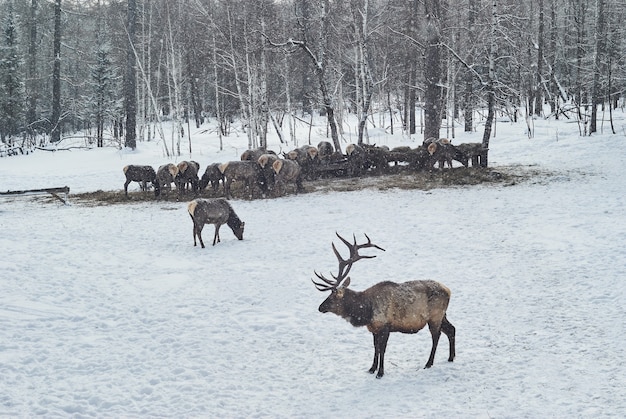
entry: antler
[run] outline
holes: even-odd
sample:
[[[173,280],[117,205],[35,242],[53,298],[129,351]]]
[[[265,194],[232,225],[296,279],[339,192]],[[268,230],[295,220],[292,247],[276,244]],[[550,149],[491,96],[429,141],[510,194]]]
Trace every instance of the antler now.
[[[324,282],[324,283],[313,281],[319,291],[326,291],[336,289],[347,276],[350,271],[353,264],[360,259],[368,259],[376,257],[376,255],[361,255],[358,253],[359,249],[373,247],[385,251],[383,248],[375,244],[371,243],[371,239],[365,234],[368,243],[358,244],[355,235],[353,235],[354,243],[351,243],[336,233],[337,237],[349,248],[350,255],[347,259],[343,259],[333,241],[332,248],[338,260],[339,264],[338,274],[336,276],[331,273],[331,275],[335,281],[327,279],[324,275],[314,272],[316,276]]]

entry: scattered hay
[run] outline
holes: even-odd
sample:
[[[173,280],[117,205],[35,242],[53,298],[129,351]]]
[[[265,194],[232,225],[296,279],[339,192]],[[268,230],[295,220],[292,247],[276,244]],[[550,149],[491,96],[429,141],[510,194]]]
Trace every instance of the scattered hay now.
[[[527,180],[537,178],[544,179],[553,175],[532,166],[504,166],[491,168],[457,168],[425,172],[417,172],[405,170],[398,170],[394,173],[383,175],[368,175],[356,178],[325,178],[317,180],[303,182],[307,193],[316,192],[344,192],[371,189],[384,191],[394,189],[410,190],[414,189],[421,190],[468,187],[479,185],[512,186]],[[105,191],[99,190],[94,192],[72,194],[70,198],[71,202],[91,206],[129,204],[141,202],[187,202],[195,198],[191,192],[187,192],[180,200],[177,191],[164,192],[158,200],[155,200],[153,189],[146,192],[129,192],[127,199],[123,190],[115,191]],[[246,191],[245,196],[241,182],[234,182],[231,188],[233,195],[239,199],[250,199]],[[209,187],[198,196],[202,198],[223,197],[223,190],[221,186],[216,193]],[[253,199],[263,198],[259,190],[255,190]]]

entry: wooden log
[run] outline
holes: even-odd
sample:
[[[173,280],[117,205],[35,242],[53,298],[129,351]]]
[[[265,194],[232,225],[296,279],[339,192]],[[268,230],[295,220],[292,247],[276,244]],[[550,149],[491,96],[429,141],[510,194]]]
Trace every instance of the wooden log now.
[[[58,199],[62,202],[67,205],[68,203],[68,196],[70,189],[67,185],[63,187],[45,188],[37,189],[8,191],[4,192],[0,192],[0,195],[10,196],[19,195],[25,195],[44,194],[48,193]],[[65,194],[63,199],[59,194],[61,193]]]

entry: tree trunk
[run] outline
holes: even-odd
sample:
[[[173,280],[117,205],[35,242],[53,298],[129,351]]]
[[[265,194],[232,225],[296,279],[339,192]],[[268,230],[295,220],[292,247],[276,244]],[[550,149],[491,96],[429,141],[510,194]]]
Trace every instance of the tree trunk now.
[[[29,42],[27,64],[27,86],[28,91],[27,98],[28,103],[26,123],[27,125],[27,131],[31,138],[35,136],[35,126],[37,119],[37,111],[38,83],[35,81],[38,80],[37,73],[37,16],[38,0],[31,0],[30,14],[28,23],[29,27]]]
[[[485,123],[485,127],[483,135],[482,144],[483,149],[488,150],[495,113],[495,91],[494,84],[496,75],[495,70],[496,53],[497,49],[496,35],[496,31],[498,23],[497,8],[497,0],[492,0],[492,12],[489,45],[488,61],[489,65],[488,74],[486,90],[487,90],[488,114]],[[488,151],[485,152],[484,159],[481,159],[480,163],[482,167],[488,167]]]
[[[605,5],[603,0],[597,0],[596,3],[597,10],[596,11],[595,49],[595,55],[593,73],[592,112],[590,124],[589,134],[597,132],[597,108],[599,104],[603,102],[603,97],[601,83],[600,79],[603,67],[603,58],[606,54],[605,14],[604,11]]]
[[[441,67],[440,60],[441,56],[440,37],[440,11],[441,9],[439,0],[425,0],[426,24],[426,43],[424,76],[425,78],[425,99],[424,112],[425,116],[424,125],[424,139],[434,138],[440,139],[441,113],[441,94],[440,81]]]
[[[126,77],[124,83],[125,109],[126,114],[125,133],[125,147],[136,149],[136,114],[137,110],[136,85],[136,57],[134,48],[136,44],[136,0],[128,0],[127,13],[128,49],[127,54]]]
[[[473,85],[474,81],[474,75],[470,69],[466,69],[464,76],[465,83],[464,102],[464,132],[473,132],[473,114],[475,106],[475,102]],[[468,22],[468,39],[471,40],[475,39],[475,28],[477,12],[477,0],[469,0]],[[472,65],[474,61],[474,54],[470,52],[470,55],[467,58],[468,65]],[[470,47],[470,51],[474,49]]]
[[[542,70],[543,72],[544,49],[544,0],[539,0],[539,20],[537,44],[538,51],[537,52],[537,59],[536,63],[537,69],[537,75],[536,73],[537,81],[535,87],[535,103],[534,110],[536,116],[542,116],[543,92],[543,77]]]
[[[62,124],[61,117],[61,0],[55,0],[54,11],[55,20],[54,27],[54,37],[53,41],[54,45],[53,49],[54,55],[52,89],[52,111],[51,122],[52,126],[51,133],[51,141],[56,143],[60,141],[61,137]]]

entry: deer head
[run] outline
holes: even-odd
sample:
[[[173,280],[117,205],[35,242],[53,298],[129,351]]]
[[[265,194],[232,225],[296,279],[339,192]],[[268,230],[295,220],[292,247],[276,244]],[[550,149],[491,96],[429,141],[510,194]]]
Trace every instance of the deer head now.
[[[375,255],[362,255],[358,253],[360,249],[373,247],[384,251],[384,249],[372,243],[369,237],[366,234],[367,243],[357,244],[356,237],[352,236],[355,242],[351,243],[336,233],[337,237],[349,248],[349,257],[345,260],[341,255],[333,242],[332,248],[338,260],[339,265],[337,275],[331,274],[333,280],[328,279],[322,274],[315,272],[315,274],[321,281],[319,282],[313,281],[317,289],[321,291],[331,291],[331,293],[319,307],[319,311],[323,313],[331,312],[345,318],[351,318],[354,313],[352,306],[355,292],[347,289],[350,283],[349,273],[353,264],[360,259],[370,259],[376,257]],[[358,318],[367,316],[357,316],[349,321],[356,325],[355,321],[359,322]]]

